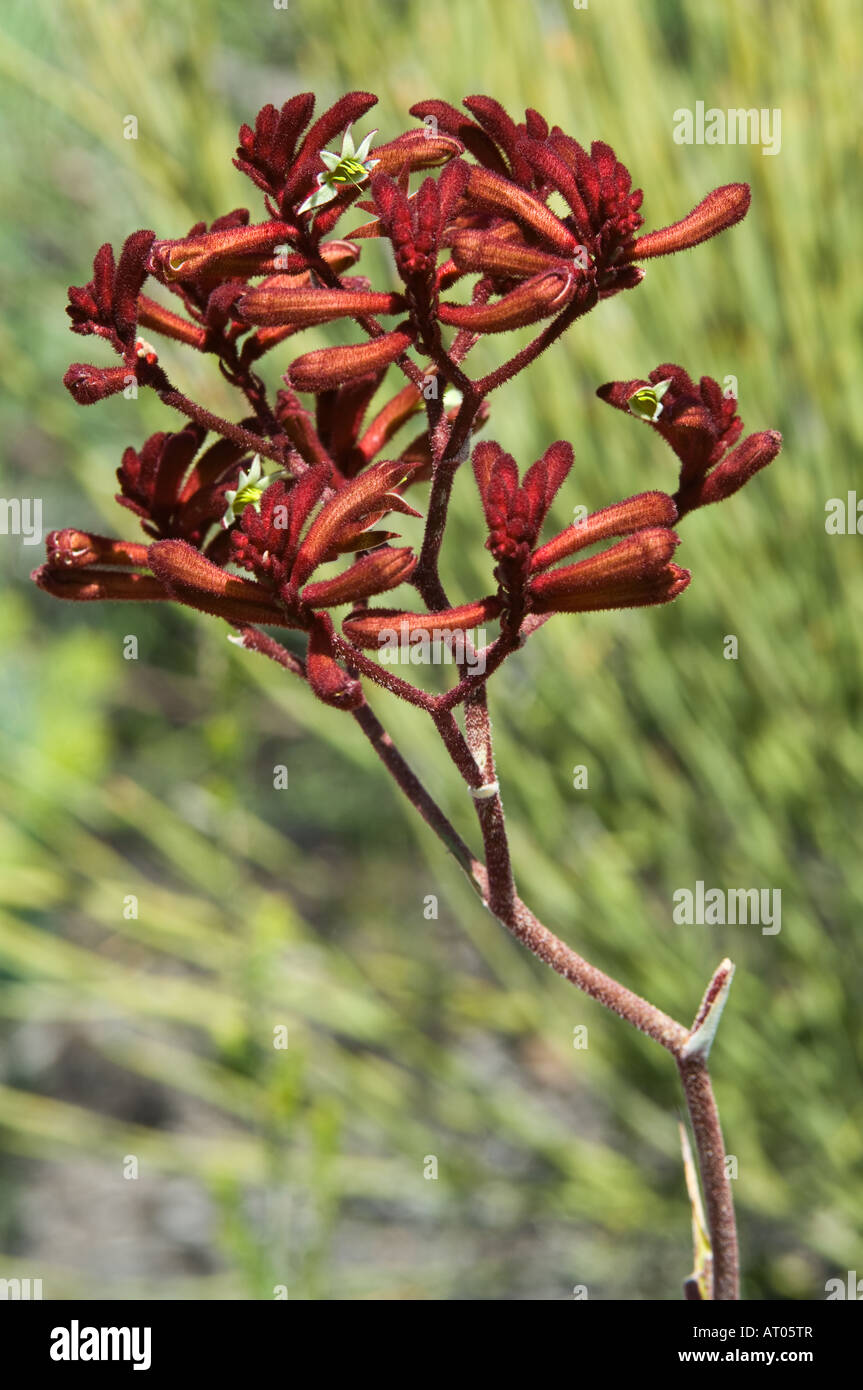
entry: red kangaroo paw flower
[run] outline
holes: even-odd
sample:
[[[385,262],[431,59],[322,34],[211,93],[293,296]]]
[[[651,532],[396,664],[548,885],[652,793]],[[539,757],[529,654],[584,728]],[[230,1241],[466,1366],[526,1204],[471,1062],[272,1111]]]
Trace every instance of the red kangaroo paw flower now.
[[[364,464],[370,461],[385,447],[389,440],[408,419],[422,409],[422,394],[418,387],[408,384],[399,391],[374,417],[359,440],[357,448]]]
[[[698,507],[730,496],[748,481],[751,476],[775,458],[781,446],[781,435],[772,430],[751,436],[729,455],[729,451],[737,442],[744,428],[734,397],[723,392],[717,381],[704,375],[697,385],[683,368],[674,364],[662,364],[651,372],[647,381],[610,382],[599,388],[596,394],[617,408],[639,416],[670,445],[680,461],[679,485],[674,497],[680,517]]]
[[[300,202],[312,188],[315,176],[321,167],[320,152],[338,135],[360,119],[377,103],[378,99],[373,93],[355,91],[346,94],[331,106],[312,126],[305,137],[285,182],[281,200],[284,207]]]
[[[276,418],[305,462],[312,466],[325,464],[329,467],[330,461],[326,448],[316,432],[310,413],[302,404],[293,391],[283,389],[278,391],[276,399]]]
[[[757,472],[772,462],[781,449],[782,435],[777,431],[764,431],[749,436],[738,445],[704,478],[696,480],[677,494],[678,503],[681,516],[696,508],[723,500],[735,493]]]
[[[174,433],[159,432],[151,436],[138,451],[126,448],[117,475],[121,491],[116,500],[140,517],[143,530],[153,538],[178,537],[200,546],[210,528],[220,520],[225,511],[225,491],[236,481],[240,462],[246,452],[242,447],[220,438],[196,459],[196,455],[207,433],[200,425],[191,424]]]
[[[532,182],[533,172],[530,164],[524,155],[524,131],[520,130],[501,104],[489,96],[475,95],[465,98],[463,104],[477,119],[481,126],[504,152],[509,163],[511,176],[516,183],[527,186]]]
[[[535,232],[561,256],[572,256],[578,244],[578,239],[540,199],[506,179],[484,168],[472,167],[467,187],[469,197],[479,203],[514,217]]]
[[[411,171],[437,167],[457,157],[464,152],[464,145],[451,135],[431,134],[426,127],[407,131],[394,140],[371,148],[370,157],[378,161],[376,172],[396,176],[406,167]]]
[[[38,587],[56,598],[78,601],[168,601],[173,595],[153,576],[120,570],[79,569],[63,567],[59,568],[46,564],[33,571],[30,578]]]
[[[327,704],[341,709],[354,710],[365,702],[360,682],[350,676],[338,665],[333,653],[333,627],[329,616],[315,613],[310,633],[306,661],[306,668],[310,686],[317,697]]]
[[[105,399],[124,390],[129,383],[135,380],[134,370],[129,366],[104,368],[89,364],[73,363],[68,369],[63,378],[63,383],[78,404],[89,405]]]
[[[417,560],[411,549],[386,547],[361,558],[340,575],[328,580],[305,585],[300,595],[302,602],[316,608],[333,607],[367,598],[394,588],[409,578],[416,568]]]
[[[229,273],[249,257],[250,273],[254,273],[254,258],[271,257],[276,246],[286,243],[293,230],[291,224],[275,221],[271,221],[260,225],[232,227],[175,240],[156,241],[152,247],[151,256],[154,269],[167,281],[195,278],[202,274],[219,276],[223,270]]]
[[[147,545],[84,532],[74,528],[67,528],[63,530],[50,532],[46,539],[46,552],[49,568],[59,567],[79,569],[94,565],[148,567]]]
[[[198,550],[182,540],[164,540],[153,543],[148,550],[149,566],[156,577],[180,602],[234,622],[257,623],[284,626],[290,625],[284,611],[276,602],[270,592],[256,582],[232,576],[202,555]]]
[[[598,609],[637,606],[668,601],[682,591],[689,579],[688,573],[669,563],[680,538],[667,528],[655,527],[640,531],[616,544],[606,551],[560,570],[538,575],[529,582],[529,608],[538,613],[593,611]]]
[[[322,349],[302,355],[293,362],[287,374],[291,385],[298,391],[322,392],[387,366],[398,358],[412,344],[412,337],[407,333],[397,331],[381,335],[363,344]]]
[[[462,271],[474,271],[497,278],[526,278],[548,271],[562,271],[561,258],[509,238],[477,230],[461,230],[452,234],[449,243],[455,265]]]
[[[138,327],[156,331],[171,339],[184,343],[199,350],[203,348],[206,337],[206,329],[174,313],[142,293],[138,299]]]
[[[300,93],[291,98],[278,110],[270,104],[265,105],[257,115],[254,129],[245,124],[240,129],[237,157],[233,162],[238,169],[247,174],[258,187],[274,196],[281,190],[288,172],[294,160],[299,139],[311,118],[316,100],[312,93]]]
[[[746,215],[751,201],[749,185],[738,183],[720,187],[712,191],[685,217],[672,225],[639,237],[624,253],[624,259],[631,261],[660,256],[691,248],[738,223]]]
[[[447,102],[433,99],[419,102],[410,108],[410,113],[420,118],[433,117],[441,131],[457,138],[472,155],[483,165],[504,176],[508,176],[509,170],[506,162],[499,152],[494,142],[479,125]]]
[[[527,470],[520,486],[516,461],[491,440],[477,445],[473,455],[473,469],[483,504],[489,535],[486,546],[500,563],[496,576],[503,587],[513,592],[521,592],[530,567],[530,555],[553,499],[571,469],[574,457],[572,447],[561,440],[553,444],[540,459]]]
[[[678,511],[672,498],[663,492],[646,492],[591,514],[554,537],[534,552],[531,561],[531,571],[537,573],[578,551],[605,539],[622,536],[650,527],[673,525],[678,517]]]
[[[290,325],[302,327],[328,322],[339,318],[364,314],[392,314],[404,312],[407,303],[400,294],[363,292],[313,287],[299,288],[279,283],[280,277],[275,277],[244,293],[237,303],[238,314],[247,323],[267,325]]]
[[[404,481],[407,471],[403,463],[387,461],[373,466],[353,479],[325,504],[311,525],[298,551],[292,573],[292,583],[300,588],[315,569],[338,543],[343,532],[365,520],[374,521],[391,509],[398,509],[402,500],[391,494],[390,489]]]
[[[550,316],[567,305],[572,298],[577,286],[577,275],[554,270],[537,276],[521,284],[493,304],[459,305],[444,303],[439,306],[438,317],[442,322],[481,333],[503,332],[530,324]]]
[[[500,615],[504,604],[494,595],[481,600],[434,613],[415,613],[396,610],[373,610],[348,616],[342,623],[342,629],[352,642],[361,647],[375,649],[380,645],[380,638],[404,627],[411,632],[437,633],[467,631]]]
[[[93,280],[85,287],[70,287],[67,312],[72,321],[73,331],[82,334],[94,334],[107,338],[119,354],[129,359],[134,355],[138,295],[148,273],[149,254],[154,238],[153,231],[141,230],[127,238],[116,266],[110,244],[102,245],[94,260]]]

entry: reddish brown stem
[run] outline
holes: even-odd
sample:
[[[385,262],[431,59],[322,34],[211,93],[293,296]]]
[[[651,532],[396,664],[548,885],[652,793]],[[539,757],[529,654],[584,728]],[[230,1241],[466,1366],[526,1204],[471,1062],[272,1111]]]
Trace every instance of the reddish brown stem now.
[[[490,872],[475,856],[405,760],[371,708],[366,703],[351,714],[400,789],[457,860],[475,890],[505,928],[533,954],[567,980],[667,1049],[677,1060],[695,1138],[713,1247],[714,1297],[720,1300],[737,1299],[738,1255],[732,1198],[725,1170],[723,1140],[709,1075],[703,1057],[686,1057],[683,1051],[693,1032],[585,960],[544,926],[519,898],[513,883],[500,795],[475,799]],[[491,736],[484,704],[475,700],[467,717],[472,741],[480,753],[480,762],[449,712],[437,711],[432,717],[465,783],[476,792],[489,783]],[[272,638],[250,626],[238,626],[246,646],[293,670],[303,665]]]
[[[241,426],[225,420],[193,402],[168,383],[163,389],[156,388],[161,400],[197,423],[231,441],[243,448],[284,466],[286,454],[286,443],[275,443]]]
[[[473,794],[484,845],[488,875],[488,907],[507,929],[539,958],[577,986],[667,1048],[677,1060],[695,1138],[713,1251],[713,1298],[722,1302],[739,1298],[737,1237],[732,1195],[725,1167],[725,1153],[718,1112],[704,1056],[686,1056],[683,1049],[701,1020],[701,1009],[691,1031],[582,959],[542,925],[517,896],[512,873],[502,803],[495,776],[491,731],[484,687],[469,695],[466,705],[467,739],[463,739],[453,718],[438,712],[433,719],[453,760]],[[476,788],[488,789],[488,797]]]
[[[474,389],[482,398],[512,378],[535,360],[581,316],[594,307],[595,301],[582,304],[576,301],[559,314],[534,340],[507,362],[484,377],[474,383]]]
[[[478,893],[484,897],[487,890],[487,881],[484,867],[474,855],[407,763],[368,704],[352,712],[355,720],[405,795],[454,856]]]
[[[707,1066],[702,1058],[683,1059],[678,1056],[677,1061],[695,1139],[706,1210],[711,1236],[713,1276],[713,1299],[717,1301],[733,1301],[739,1299],[739,1262],[736,1224],[730,1181],[726,1172],[724,1143],[718,1111]]]

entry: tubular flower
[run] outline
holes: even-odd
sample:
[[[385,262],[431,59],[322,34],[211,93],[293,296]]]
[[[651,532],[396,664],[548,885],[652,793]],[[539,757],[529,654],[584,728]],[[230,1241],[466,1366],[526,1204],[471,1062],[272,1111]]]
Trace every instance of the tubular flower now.
[[[723,390],[715,380],[704,375],[697,386],[682,367],[665,363],[651,371],[647,380],[606,383],[596,393],[610,404],[640,416],[666,441],[680,460],[679,488],[674,495],[680,517],[699,507],[728,498],[777,456],[783,439],[777,431],[765,431],[751,435],[738,444],[743,427],[734,395]]]
[[[31,577],[40,588],[56,597],[81,601],[116,600],[167,600],[171,597],[154,577],[136,572],[147,566],[147,546],[83,532],[73,527],[49,533],[46,542],[46,563],[33,572]]]
[[[412,335],[399,330],[375,337],[364,343],[342,347],[325,348],[302,355],[291,364],[286,378],[296,390],[318,393],[337,388],[349,382],[357,380],[388,366],[405,353],[412,341]]]
[[[124,368],[102,368],[96,365],[73,363],[64,376],[64,384],[79,404],[92,404],[125,389],[137,377],[139,364],[152,354],[152,350],[138,338],[139,294],[147,275],[147,264],[154,235],[152,231],[142,230],[128,237],[116,264],[111,244],[104,244],[97,253],[93,263],[93,278],[85,287],[69,287],[68,314],[72,322],[72,331],[82,335],[93,335],[105,338],[124,362]]]
[[[121,489],[116,500],[139,517],[146,534],[153,538],[181,538],[196,546],[202,545],[210,530],[224,515],[231,483],[237,481],[245,450],[228,440],[219,439],[195,459],[206,437],[206,430],[191,423],[177,433],[160,432],[151,436],[139,451],[130,447],[125,450],[117,476]]]
[[[403,630],[407,633],[450,634],[470,631],[485,622],[497,618],[503,609],[500,600],[492,595],[483,599],[457,607],[430,613],[403,612],[397,609],[364,610],[350,614],[343,622],[343,631],[357,646],[373,649],[379,647],[383,635]]]
[[[474,450],[473,465],[489,529],[486,545],[498,561],[495,573],[505,614],[504,625],[518,626],[525,613],[571,612],[663,602],[675,597],[688,582],[688,573],[669,563],[678,541],[670,526],[678,516],[673,500],[664,493],[645,493],[586,517],[537,549],[536,542],[551,504],[573,465],[573,451],[567,443],[557,442],[529,469],[520,485],[515,461],[494,443],[481,443]],[[550,565],[597,542],[617,537],[629,537],[606,551],[563,569],[548,572]]]
[[[335,491],[317,509],[330,485],[331,471],[326,464],[310,469],[296,482],[276,481],[266,488],[260,499],[259,508],[246,507],[232,535],[231,559],[277,591],[287,606],[297,611],[313,602],[325,606],[334,606],[394,587],[412,572],[415,560],[409,551],[376,550],[375,524],[393,510],[418,515],[392,488],[404,481],[404,466],[397,462],[380,463]],[[303,588],[317,567],[348,552],[373,550],[337,579],[311,586],[311,600]]]
[[[477,445],[473,455],[473,468],[482,502],[489,533],[486,545],[498,563],[494,571],[501,597],[507,602],[508,621],[517,627],[524,612],[525,590],[530,573],[530,558],[551,503],[573,465],[573,449],[563,441],[552,445],[541,458],[528,469],[520,485],[516,461],[495,442],[484,442]]]
[[[460,159],[445,167],[438,180],[426,178],[412,199],[386,172],[372,179],[373,205],[379,217],[379,234],[387,236],[392,244],[397,271],[405,285],[409,304],[416,319],[423,327],[427,339],[434,341],[433,319],[439,312],[437,304],[437,262],[443,233],[468,183],[469,169]]]
[[[667,527],[647,527],[637,531],[599,554],[558,570],[540,574],[530,583],[530,608],[534,613],[580,612],[645,606],[669,602],[687,588],[691,573],[670,562],[680,538]]]
[[[138,296],[147,275],[147,265],[154,235],[152,231],[142,230],[131,235],[124,244],[119,260],[116,264],[110,243],[103,245],[96,254],[93,265],[93,278],[85,287],[70,287],[67,313],[72,321],[72,331],[84,335],[93,334],[105,338],[130,366],[135,364],[138,314]]]
[[[402,296],[394,294],[381,294],[352,290],[297,287],[291,283],[291,277],[275,276],[243,294],[237,305],[238,312],[248,323],[266,325],[289,325],[299,328],[324,323],[340,318],[367,313],[392,314],[405,311],[406,303]]]
[[[691,574],[671,561],[680,539],[671,528],[678,516],[673,498],[661,492],[643,493],[589,515],[537,548],[537,541],[550,506],[573,465],[572,447],[560,440],[529,468],[520,483],[516,462],[495,443],[480,443],[474,451],[473,466],[489,530],[486,546],[496,559],[497,593],[457,607],[424,614],[393,609],[373,609],[349,614],[342,625],[346,635],[359,646],[374,648],[394,633],[455,633],[468,630],[499,617],[502,631],[515,639],[526,616],[648,606],[669,602],[684,591]],[[559,561],[608,539],[618,543],[573,565],[552,569]]]
[[[489,396],[529,367],[598,302],[641,283],[643,262],[694,247],[739,222],[749,209],[750,188],[738,182],[715,189],[671,226],[643,233],[642,191],[609,144],[582,144],[531,108],[517,120],[487,95],[465,98],[466,113],[440,100],[413,106],[422,123],[377,146],[373,129],[356,146],[353,135],[378,98],[352,90],[316,117],[314,95],[301,92],[240,127],[235,165],[264,196],[259,222],[239,207],[182,235],[135,231],[116,258],[108,243],[97,250],[89,283],[68,290],[72,332],[104,339],[120,362],[70,365],[63,383],[82,406],[149,388],[184,424],[124,450],[117,502],[139,519],[147,543],[66,528],[51,532],[34,583],[62,600],[175,603],[228,623],[238,646],[267,656],[332,708],[350,712],[389,772],[468,874],[490,912],[543,961],[667,1048],[678,1062],[693,1126],[710,1223],[711,1269],[705,1269],[699,1222],[696,1273],[685,1282],[686,1296],[736,1298],[738,1263],[723,1147],[705,1061],[733,966],[722,962],[690,1030],[591,965],[539,923],[517,894],[499,791],[485,685],[550,615],[668,604],[686,589],[691,575],[676,563],[679,517],[730,495],[777,454],[782,438],[771,430],[744,438],[736,401],[707,376],[697,385],[680,366],[660,365],[647,379],[608,383],[598,394],[662,436],[680,460],[677,492],[646,491],[606,506],[542,540],[550,511],[574,464],[573,446],[557,440],[523,473],[497,441],[471,442],[489,418]],[[428,714],[476,807],[485,855],[478,861],[364,701],[367,680]],[[441,565],[452,507],[467,498],[456,475],[471,455],[493,567],[494,591],[463,602],[447,597]],[[238,404],[225,417],[176,388],[168,376],[175,344],[211,356]],[[386,668],[405,659],[410,667],[438,659],[458,666],[444,689],[434,694]],[[480,338],[534,328],[495,369],[473,373]],[[392,271],[379,283],[356,271],[365,240],[386,239],[393,256],[366,258]],[[258,375],[259,360],[310,329],[312,342],[285,349],[277,372]],[[416,549],[388,528],[399,515],[425,521]],[[429,481],[425,518],[403,495]],[[335,227],[348,212],[360,225],[339,236]],[[173,344],[162,363],[151,333]],[[396,591],[405,583],[416,592],[407,605]],[[337,633],[332,612],[346,608]],[[487,642],[486,622],[500,625]]]
[[[461,152],[461,143],[445,136],[431,140],[422,138],[427,132],[410,131],[378,148],[370,149],[370,135],[354,150],[350,127],[378,101],[371,93],[353,92],[345,95],[322,115],[304,134],[314,110],[314,94],[300,93],[278,109],[268,104],[259,112],[254,128],[242,126],[235,164],[267,195],[268,212],[290,220],[298,233],[307,212],[314,213],[312,235],[314,240],[327,233],[352,202],[374,168],[393,173],[437,166]],[[341,133],[344,139],[339,154],[324,148]]]
[[[308,678],[319,697],[341,708],[356,708],[362,697],[359,684],[338,667],[332,641],[332,623],[316,610],[354,603],[391,589],[410,578],[417,563],[411,548],[385,545],[391,534],[375,531],[375,523],[392,510],[418,515],[392,488],[405,480],[404,465],[398,462],[378,464],[334,493],[329,487],[331,469],[326,465],[308,470],[298,481],[279,479],[260,489],[254,465],[248,471],[245,491],[252,494],[239,507],[239,519],[229,532],[227,559],[254,573],[255,580],[238,579],[179,533],[170,531],[183,509],[161,508],[159,488],[169,497],[168,479],[176,483],[194,454],[199,436],[193,428],[177,436],[154,436],[140,456],[130,450],[122,471],[129,496],[120,499],[145,516],[148,534],[165,536],[147,547],[71,530],[49,535],[47,563],[33,575],[40,587],[58,597],[74,599],[175,600],[238,625],[258,624],[297,628],[309,634]],[[307,583],[319,565],[359,550],[367,551],[338,577]],[[243,491],[238,487],[233,510]],[[146,568],[151,574],[130,572]]]
[[[314,96],[310,93],[297,94],[278,110],[270,104],[261,109],[253,129],[247,125],[241,127],[235,165],[263,190],[282,215],[298,217],[302,203],[319,187],[317,175],[331,171],[320,154],[337,135],[343,134],[376,103],[377,98],[369,92],[351,92],[341,98],[308,128],[314,109]]]

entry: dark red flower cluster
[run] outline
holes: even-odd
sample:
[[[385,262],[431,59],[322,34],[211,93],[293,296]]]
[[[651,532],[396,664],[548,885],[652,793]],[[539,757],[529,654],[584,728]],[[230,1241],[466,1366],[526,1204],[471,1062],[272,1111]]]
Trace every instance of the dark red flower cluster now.
[[[674,364],[664,364],[654,369],[646,380],[608,383],[598,389],[598,396],[620,409],[632,411],[632,402],[644,388],[665,386],[648,423],[670,446],[680,461],[679,485],[674,497],[681,517],[694,509],[729,497],[776,457],[781,446],[781,435],[775,431],[764,431],[748,436],[742,443],[736,444],[745,426],[737,413],[737,401],[733,394],[724,393],[716,380],[704,375],[697,386],[684,369]]]
[[[188,422],[175,433],[160,432],[122,455],[118,501],[140,519],[148,545],[65,530],[52,534],[37,583],[60,597],[175,600],[226,619],[250,645],[272,642],[255,625],[294,628],[308,638],[305,664],[290,658],[320,697],[341,708],[358,708],[364,674],[419,702],[435,699],[388,677],[363,654],[393,617],[431,632],[499,618],[498,663],[548,614],[669,602],[687,585],[690,575],[673,563],[676,518],[735,490],[778,452],[779,436],[769,431],[737,443],[742,427],[733,402],[707,377],[697,387],[681,367],[660,366],[646,379],[601,387],[602,397],[649,420],[681,459],[677,493],[646,492],[604,509],[539,545],[541,528],[574,460],[570,444],[557,442],[524,474],[494,441],[474,446],[473,463],[495,564],[496,592],[457,607],[447,606],[437,568],[453,477],[489,413],[488,398],[599,301],[640,283],[642,261],[695,245],[743,218],[750,190],[740,183],[715,190],[678,223],[640,236],[642,193],[609,145],[595,140],[589,149],[530,109],[519,122],[488,96],[467,98],[466,114],[441,101],[420,101],[411,111],[423,124],[375,146],[373,130],[354,135],[377,98],[352,91],[314,120],[314,98],[302,93],[241,128],[235,164],[264,194],[266,219],[254,224],[242,207],[171,240],[141,230],[128,238],[116,263],[110,245],[97,251],[90,283],[70,289],[68,311],[75,333],[103,338],[122,362],[117,366],[74,363],[64,382],[80,404],[149,387]],[[223,419],[176,390],[143,331],[212,355],[243,400],[239,420]],[[258,364],[281,344],[308,329],[338,323],[354,325],[354,341],[313,347],[286,361],[282,388],[271,398]],[[470,377],[465,360],[480,337],[540,324],[534,339],[485,377]],[[421,515],[401,494],[432,479],[422,546],[391,545],[399,536],[379,525],[388,514]],[[354,271],[365,239],[387,240],[399,280],[378,290]],[[426,610],[367,609],[367,601],[406,582],[414,585]],[[615,544],[563,568],[559,562],[604,540]],[[333,232],[350,209],[367,217],[344,236]],[[338,637],[328,611],[340,605],[353,605]],[[422,426],[407,443],[393,440],[416,415]],[[312,577],[348,554],[344,570]],[[386,386],[393,367],[402,375],[396,389]],[[149,277],[159,297],[142,292]]]
[[[116,500],[141,518],[143,530],[153,538],[182,538],[200,549],[211,529],[225,514],[227,487],[237,479],[245,449],[229,440],[218,439],[194,461],[207,433],[200,425],[190,424],[177,433],[159,432],[150,437],[138,452],[130,447],[125,450],[117,475],[121,490]]]
[[[473,461],[490,531],[487,545],[499,562],[495,572],[508,613],[515,607],[516,627],[525,612],[583,611],[667,602],[688,584],[690,574],[669,563],[679,538],[669,528],[678,516],[673,500],[664,493],[645,493],[588,516],[535,549],[545,515],[573,463],[572,447],[559,441],[528,470],[520,487],[515,461],[494,443],[477,445]],[[597,542],[615,537],[630,537],[605,552],[562,569],[551,570],[555,563]]]

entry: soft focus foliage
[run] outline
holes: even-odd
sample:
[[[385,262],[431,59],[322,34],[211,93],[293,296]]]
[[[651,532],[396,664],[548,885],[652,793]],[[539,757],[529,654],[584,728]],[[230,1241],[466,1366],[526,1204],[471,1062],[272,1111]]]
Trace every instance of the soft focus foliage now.
[[[247,182],[225,155],[259,106],[314,87],[323,104],[350,87],[375,87],[381,130],[399,129],[417,98],[487,90],[516,110],[535,105],[584,140],[607,138],[650,196],[647,226],[662,226],[712,187],[745,179],[754,195],[746,222],[686,260],[652,261],[638,295],[616,297],[494,403],[494,436],[520,461],[537,459],[554,438],[574,439],[576,462],[552,519],[675,482],[676,460],[654,432],[610,411],[593,393],[603,381],[643,379],[656,362],[690,362],[719,381],[736,375],[743,418],[775,424],[786,438],[782,459],[725,506],[689,519],[679,559],[698,550],[697,572],[682,604],[644,612],[575,616],[538,634],[491,691],[501,774],[521,892],[543,919],[584,954],[686,1022],[717,960],[729,953],[739,967],[712,1060],[738,1201],[746,1297],[821,1298],[826,1277],[859,1267],[863,1200],[859,913],[863,890],[860,705],[863,538],[824,534],[825,502],[856,486],[860,294],[852,204],[858,137],[853,118],[863,33],[854,5],[729,4],[710,10],[692,0],[609,0],[586,11],[519,0],[358,5],[292,0],[289,9],[88,0],[59,9],[11,0],[3,14],[2,252],[2,496],[43,496],[45,531],[72,517],[96,532],[115,529],[115,470],[129,441],[177,424],[153,398],[80,411],[59,383],[76,346],[62,320],[66,286],[86,281],[93,247],[141,225],[176,234],[247,199]],[[668,1059],[532,961],[501,932],[341,718],[189,613],[58,606],[25,583],[39,551],[0,536],[4,575],[0,728],[4,817],[0,831],[0,1035],[2,1039],[0,1272],[44,1278],[46,1296],[267,1297],[283,1282],[295,1298],[566,1298],[579,1282],[595,1297],[676,1296],[692,1255],[675,1116],[679,1099]],[[671,893],[695,883],[782,889],[782,931],[673,926]],[[673,111],[695,103],[782,108],[783,148],[674,145]],[[444,564],[450,594],[485,593],[488,555],[466,471],[461,470]],[[185,391],[230,409],[229,391],[206,362],[169,343],[159,350]],[[427,742],[417,767],[458,826],[474,840],[470,806]],[[421,714],[375,695],[397,739],[410,743]],[[325,325],[304,336],[311,349],[337,340]],[[423,918],[424,895],[439,895],[440,920]],[[573,1050],[573,1027],[588,1024],[590,1048]],[[290,1048],[274,1051],[272,1027],[285,1023]],[[122,1179],[127,1154],[139,1156],[139,1181]],[[138,661],[122,659],[126,634],[138,635]],[[423,1180],[424,1156],[438,1156],[439,1180]],[[738,660],[722,658],[726,634],[739,638]],[[122,139],[127,114],[138,116],[138,140]],[[589,768],[589,789],[572,788],[578,764]],[[284,764],[290,786],[274,790],[273,767]],[[139,898],[138,920],[123,919],[128,894]]]

